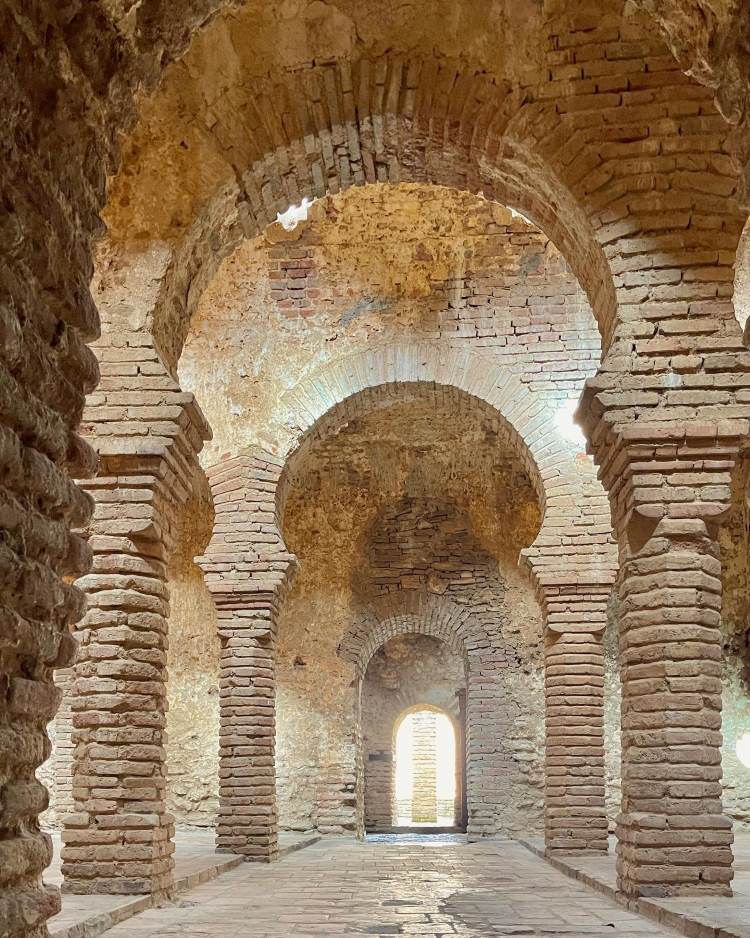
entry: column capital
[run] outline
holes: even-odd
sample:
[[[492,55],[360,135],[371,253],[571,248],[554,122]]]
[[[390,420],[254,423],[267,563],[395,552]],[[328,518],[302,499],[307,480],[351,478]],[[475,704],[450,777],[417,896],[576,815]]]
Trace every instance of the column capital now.
[[[577,415],[589,441],[589,450],[598,466],[598,474],[609,494],[615,525],[620,531],[631,525],[655,527],[662,518],[701,519],[708,523],[720,523],[730,505],[730,475],[739,452],[750,434],[750,419],[743,416],[724,418],[711,414],[707,416],[697,408],[695,417],[687,419],[674,408],[644,410],[638,419],[618,401],[622,394],[611,401],[600,385],[603,375],[587,380]]]
[[[157,459],[165,459],[179,466],[182,459],[199,454],[204,443],[212,437],[211,430],[193,394],[182,390],[160,358],[151,335],[142,331],[113,336],[105,333],[95,347],[101,373],[101,382],[97,390],[87,397],[81,428],[82,435],[97,453],[105,473],[108,465],[126,472],[138,467],[139,463]]]
[[[276,502],[277,489],[283,466],[278,458],[257,446],[225,459],[207,471],[215,508],[215,523],[212,537],[204,554],[196,559],[204,574],[206,584],[219,611],[263,606],[274,607],[281,603],[291,585],[297,569],[297,558],[286,549],[277,519]]]

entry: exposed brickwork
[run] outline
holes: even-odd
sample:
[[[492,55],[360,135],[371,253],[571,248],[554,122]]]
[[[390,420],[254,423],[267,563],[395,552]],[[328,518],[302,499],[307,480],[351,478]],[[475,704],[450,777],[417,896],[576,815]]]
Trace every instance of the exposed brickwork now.
[[[92,571],[77,582],[89,598],[89,609],[78,627],[79,650],[69,697],[73,718],[73,811],[67,814],[63,869],[66,890],[83,893],[165,892],[172,881],[172,818],[166,813],[164,731],[168,599],[166,561],[176,542],[176,508],[189,497],[198,468],[196,458],[209,431],[191,394],[181,392],[141,334],[104,335],[98,346],[103,378],[98,393],[89,397],[84,426],[99,453],[100,473],[86,485],[96,506],[87,534],[94,560]]]
[[[618,874],[621,889],[632,894],[668,895],[694,891],[727,892],[732,874],[731,825],[721,809],[721,588],[717,522],[727,510],[730,495],[729,474],[745,426],[728,421],[719,428],[694,423],[668,434],[661,428],[644,428],[631,433],[617,446],[598,449],[603,479],[608,482],[620,543],[621,574],[620,583],[622,693],[622,812],[618,820]]]
[[[518,440],[519,454],[544,495],[545,519],[540,536],[526,558],[539,583],[560,577],[561,569],[567,569],[571,583],[594,559],[603,592],[613,577],[606,530],[597,514],[586,516],[584,503],[580,504],[580,535],[572,525],[571,536],[558,534],[561,518],[570,518],[572,488],[559,484],[567,456],[563,441],[557,443],[535,399],[516,381],[482,361],[482,366],[465,352],[436,353],[431,347],[388,347],[358,358],[353,357],[291,391],[288,406],[301,415],[296,425],[315,431],[302,434],[283,471],[276,460],[271,475],[264,475],[270,458],[257,453],[221,464],[216,471],[232,472],[236,478],[227,481],[227,494],[217,487],[220,476],[211,473],[218,523],[206,558],[214,557],[217,566],[204,565],[207,581],[220,609],[226,595],[235,608],[243,581],[261,581],[267,595],[268,617],[275,620],[278,614],[279,591],[290,562],[279,533],[271,499],[276,479],[280,473],[276,512],[283,513],[286,493],[300,456],[313,439],[321,438],[332,426],[377,403],[378,395],[400,395],[418,381],[465,383],[469,393],[476,392],[509,420],[508,441]],[[500,802],[493,794],[487,801],[482,790],[494,791],[490,776],[502,776],[506,758],[495,742],[508,734],[507,716],[498,702],[503,699],[502,668],[511,666],[511,659],[502,653],[503,644],[496,636],[490,640],[499,668],[490,704],[469,692],[467,747],[495,755],[468,761],[469,829],[476,836],[497,831]],[[483,591],[487,576],[475,570],[462,580],[468,608],[477,601],[468,597]],[[373,560],[372,582],[376,591],[387,592],[391,589],[387,561]],[[419,589],[422,576],[403,570],[393,586]],[[221,556],[228,544],[245,543],[252,553],[249,557]],[[581,468],[570,466],[570,485],[581,493]],[[601,497],[593,480],[584,492],[595,506],[600,504]],[[492,603],[485,599],[471,614],[492,616]],[[462,546],[456,572],[473,568]],[[487,631],[482,625],[484,639],[474,638],[477,656],[484,654]],[[249,498],[253,513],[237,512],[237,503]],[[472,721],[472,709],[487,715],[481,722],[482,729]],[[266,746],[273,747],[273,724],[265,730]],[[275,806],[269,805],[269,827],[275,829]],[[239,666],[236,660],[228,663],[225,679]],[[259,480],[253,480],[250,468],[258,460]],[[451,577],[450,568],[435,570],[439,578]],[[427,545],[436,531],[429,526],[423,542]],[[262,494],[251,495],[258,481],[263,481]],[[454,522],[446,519],[448,539]],[[233,844],[240,845],[242,836],[238,831]],[[225,758],[231,758],[227,746],[222,750]],[[275,803],[271,792],[263,791]],[[429,584],[425,577],[421,590]],[[271,636],[269,655],[273,655]]]
[[[612,584],[615,567],[604,494],[587,463],[577,460],[556,426],[553,413],[495,360],[465,349],[405,343],[379,347],[341,360],[307,378],[287,394],[284,403],[292,423],[302,429],[299,441],[290,447],[292,464],[311,439],[325,435],[332,422],[348,419],[409,388],[399,387],[425,381],[443,386],[457,400],[470,395],[482,407],[495,409],[507,423],[507,440],[515,448],[539,494],[544,508],[544,521],[539,536],[524,555],[539,582],[555,579],[563,569],[570,572],[595,570],[604,585]],[[286,480],[282,476],[282,498]]]
[[[589,426],[608,489],[611,488],[624,569],[626,695],[642,696],[627,659],[647,654],[635,651],[635,596],[645,594],[660,638],[654,645],[655,667],[665,672],[679,651],[674,635],[669,640],[671,598],[638,579],[650,561],[681,590],[679,575],[666,556],[716,577],[712,507],[723,503],[705,474],[709,463],[732,463],[741,431],[725,429],[720,421],[747,417],[743,379],[749,368],[728,298],[740,218],[733,203],[738,177],[727,153],[726,124],[713,109],[712,93],[684,77],[646,19],[622,16],[633,5],[614,2],[529,20],[528,31],[545,53],[525,63],[522,49],[507,70],[477,50],[476,32],[464,50],[443,17],[415,6],[417,24],[432,28],[408,61],[398,56],[409,47],[415,27],[381,14],[382,26],[353,59],[346,28],[310,30],[327,38],[321,50],[301,44],[292,53],[263,34],[264,55],[251,42],[242,48],[266,79],[235,60],[236,84],[212,101],[213,121],[184,108],[186,121],[231,156],[224,173],[211,173],[212,161],[189,155],[209,189],[201,190],[185,220],[164,197],[166,167],[176,166],[170,144],[154,148],[156,198],[138,198],[139,159],[149,157],[148,130],[125,143],[129,161],[123,174],[135,230],[147,238],[152,232],[138,226],[158,208],[190,231],[175,255],[154,328],[164,360],[173,369],[189,316],[186,314],[213,266],[228,247],[305,192],[321,194],[351,182],[419,178],[478,190],[529,210],[570,256],[610,345],[599,379],[589,386],[601,424],[616,428],[610,438]],[[84,611],[74,579],[89,563],[88,551],[70,531],[90,523],[91,503],[70,481],[93,473],[91,454],[75,435],[85,394],[96,383],[95,361],[82,343],[97,336],[97,315],[89,291],[91,238],[100,231],[106,176],[117,170],[117,141],[135,120],[136,90],[143,124],[161,126],[176,151],[185,140],[147,93],[160,82],[166,96],[174,86],[185,89],[184,100],[205,101],[198,89],[223,86],[195,65],[227,22],[214,0],[126,6],[120,4],[3,4],[3,258],[4,482],[8,506],[1,714],[4,861],[0,867],[1,912],[13,936],[39,936],[57,903],[38,876],[49,856],[49,842],[37,831],[36,816],[45,807],[43,788],[33,779],[48,750],[45,726],[60,699],[52,684],[52,668],[72,663],[68,625]],[[696,3],[686,8],[695,16],[683,17],[684,5],[647,0],[678,48],[686,34],[688,62],[698,61],[701,76],[718,88],[719,101],[731,118],[744,120],[744,6],[722,5],[720,18],[704,17]],[[686,470],[678,475],[664,465],[652,473],[669,509],[650,532],[643,530],[653,516],[618,503],[620,473],[627,474],[633,448],[658,449],[672,439]],[[622,826],[630,852],[620,868],[627,890],[704,888],[695,869],[677,886],[672,867],[647,854],[642,837],[630,838],[641,811],[626,809]],[[712,617],[720,593],[712,580],[699,597],[691,592],[686,624],[709,628],[710,656],[719,648]],[[712,778],[695,804],[670,804],[673,819],[722,815]],[[521,43],[513,28],[500,29],[500,16],[479,26],[485,44],[501,54]],[[689,661],[705,681],[708,709],[717,715],[712,659],[700,651]],[[720,843],[714,864],[700,853],[721,889],[728,880],[728,848]],[[204,22],[197,51],[162,76]],[[160,596],[162,576],[130,572],[121,563],[106,576],[147,576]],[[625,761],[628,769],[638,760],[632,736],[626,732]],[[643,480],[632,487],[636,505],[650,505]],[[663,752],[680,755],[672,734],[658,737]],[[626,805],[642,807],[631,772]],[[395,49],[394,58],[374,62],[374,47]],[[486,42],[496,28],[503,43]],[[102,505],[93,529],[105,522]],[[257,8],[247,5],[254,29]],[[238,86],[252,101],[233,95]]]
[[[73,718],[71,702],[74,673],[72,669],[59,669],[55,674],[55,683],[61,692],[61,703],[55,718],[55,738],[53,758],[54,774],[54,797],[57,826],[62,826],[62,819],[74,809],[73,790],[73,758],[74,754],[73,735]]]
[[[419,710],[412,715],[412,736],[413,768],[411,804],[409,806],[412,821],[416,823],[436,823],[438,814],[437,791],[436,714],[430,710]]]

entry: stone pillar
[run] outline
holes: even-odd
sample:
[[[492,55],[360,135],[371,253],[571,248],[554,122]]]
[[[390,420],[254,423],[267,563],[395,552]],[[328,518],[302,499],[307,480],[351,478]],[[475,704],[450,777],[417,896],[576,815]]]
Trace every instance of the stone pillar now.
[[[275,666],[278,616],[295,568],[295,558],[287,552],[276,524],[275,496],[282,465],[269,454],[257,449],[227,460],[208,471],[216,512],[214,533],[204,556],[198,559],[217,607],[222,648],[220,670],[220,801],[217,825],[217,849],[243,855],[248,860],[271,862],[278,857],[278,828],[275,769]]]
[[[547,501],[542,529],[530,548],[523,549],[521,558],[529,570],[545,621],[545,845],[548,853],[587,854],[606,853],[608,846],[608,822],[606,814],[604,755],[604,663],[602,641],[607,619],[607,606],[616,579],[618,562],[606,494],[588,457],[580,452],[572,463],[563,464],[558,479],[551,475],[549,483],[556,495]]]
[[[395,774],[394,769],[395,761],[391,752],[382,747],[366,753],[365,774],[365,817],[367,830],[372,831],[386,830],[397,824],[397,809],[395,791]]]
[[[416,823],[437,823],[437,802],[436,731],[436,719],[433,711],[417,711],[412,716],[413,787],[412,792],[412,821]]]
[[[622,812],[618,819],[618,877],[621,889],[629,894],[667,895],[696,890],[728,893],[732,875],[731,822],[722,812],[721,728],[722,654],[720,624],[721,580],[717,534],[706,518],[664,518],[637,552],[624,560],[620,594],[621,624],[622,726]]]
[[[278,854],[278,825],[275,774],[275,683],[277,600],[273,593],[247,593],[235,594],[236,607],[217,601],[220,637],[222,645],[220,669],[220,733],[219,770],[220,802],[216,841],[219,851],[240,853],[248,859],[272,861]]]
[[[603,479],[607,480],[620,550],[620,650],[622,686],[622,810],[617,820],[617,868],[619,888],[627,895],[660,896],[713,893],[729,894],[732,875],[732,822],[723,814],[721,776],[721,692],[722,652],[720,622],[721,588],[718,531],[730,501],[730,472],[741,441],[747,433],[747,422],[726,420],[720,424],[690,423],[626,426],[613,432],[601,424],[593,437]]]
[[[173,821],[166,811],[165,741],[167,616],[169,611],[166,566],[174,541],[177,507],[188,498],[198,466],[196,458],[209,431],[192,395],[182,393],[163,368],[153,347],[141,333],[129,338],[120,334],[113,348],[105,337],[99,347],[103,378],[100,391],[88,398],[86,431],[100,458],[99,475],[85,485],[95,502],[95,513],[87,533],[94,558],[92,572],[77,582],[89,598],[89,609],[78,627],[79,650],[71,693],[74,755],[72,796],[75,808],[66,817],[62,862],[65,892],[123,894],[168,892],[172,882]],[[141,360],[140,379],[133,377],[133,360]]]

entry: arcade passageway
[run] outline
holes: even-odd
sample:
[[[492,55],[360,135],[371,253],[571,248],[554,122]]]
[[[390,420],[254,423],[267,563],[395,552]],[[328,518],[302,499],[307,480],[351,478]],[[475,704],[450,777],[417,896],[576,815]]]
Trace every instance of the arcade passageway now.
[[[112,934],[200,934],[247,925],[251,933],[376,934],[659,934],[641,915],[682,903],[670,924],[688,934],[747,938],[746,845],[750,822],[750,186],[750,6],[738,0],[413,0],[138,0],[0,1],[0,776],[0,938],[76,938],[111,926],[95,909],[142,911]],[[600,898],[563,872],[596,883]]]

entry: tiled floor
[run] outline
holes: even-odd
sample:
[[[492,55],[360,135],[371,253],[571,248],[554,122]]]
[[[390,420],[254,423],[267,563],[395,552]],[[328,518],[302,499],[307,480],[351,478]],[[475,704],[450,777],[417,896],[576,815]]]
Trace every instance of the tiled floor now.
[[[613,936],[641,938],[674,934],[627,911],[603,896],[566,878],[520,845],[509,841],[487,841],[476,844],[407,838],[405,842],[394,840],[359,843],[350,839],[327,839],[272,866],[244,865],[188,892],[172,904],[144,912],[107,932],[108,938],[286,938],[293,936],[380,936],[403,935],[436,936],[535,936],[576,938]]]

